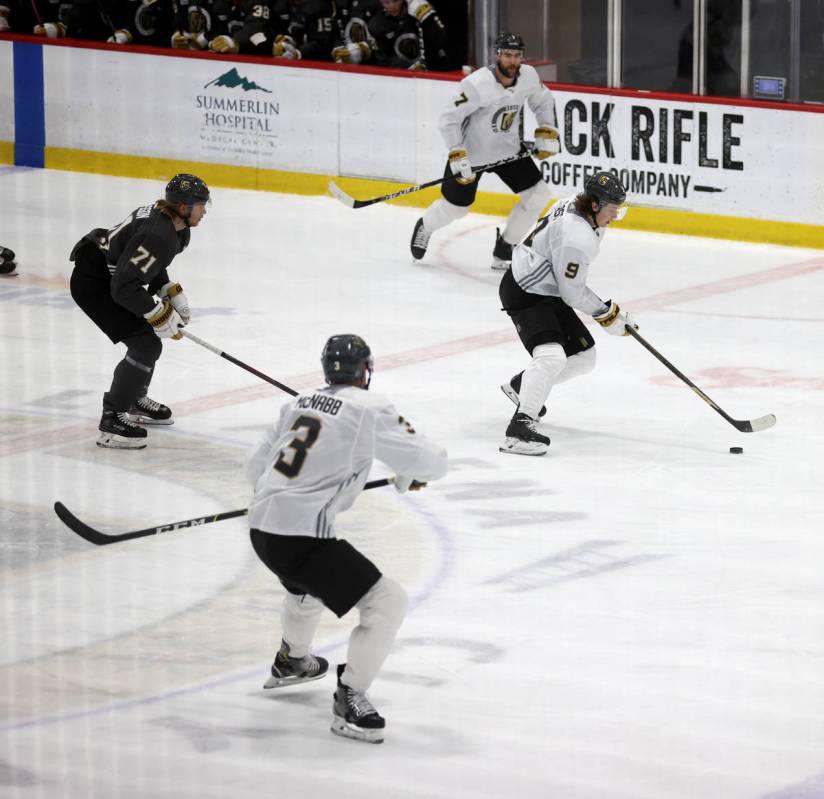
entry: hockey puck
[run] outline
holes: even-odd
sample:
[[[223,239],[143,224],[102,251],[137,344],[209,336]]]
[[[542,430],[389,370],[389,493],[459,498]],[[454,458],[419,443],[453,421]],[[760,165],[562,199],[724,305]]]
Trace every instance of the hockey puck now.
[[[743,454],[743,451],[744,453],[743,447],[736,446],[734,446],[729,448],[729,452],[732,454]]]

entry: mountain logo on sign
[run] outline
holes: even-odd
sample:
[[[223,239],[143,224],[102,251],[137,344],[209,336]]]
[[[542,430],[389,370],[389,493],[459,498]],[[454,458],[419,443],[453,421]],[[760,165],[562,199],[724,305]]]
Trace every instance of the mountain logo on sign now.
[[[236,88],[241,88],[245,91],[259,90],[268,93],[272,93],[271,90],[266,89],[240,75],[235,67],[206,84],[204,88],[214,85],[219,87]]]

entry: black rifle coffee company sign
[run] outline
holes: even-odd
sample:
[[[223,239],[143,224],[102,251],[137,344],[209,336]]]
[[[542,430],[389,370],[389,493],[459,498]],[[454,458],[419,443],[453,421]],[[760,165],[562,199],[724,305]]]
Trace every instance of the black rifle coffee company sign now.
[[[725,192],[730,185],[730,178],[746,170],[745,141],[747,136],[746,109],[664,101],[643,101],[634,97],[575,96],[568,93],[556,92],[556,109],[562,144],[561,155],[540,163],[544,179],[554,186],[575,191],[580,189],[589,175],[600,169],[613,169],[627,187],[635,203],[689,207],[695,193],[709,194]]]

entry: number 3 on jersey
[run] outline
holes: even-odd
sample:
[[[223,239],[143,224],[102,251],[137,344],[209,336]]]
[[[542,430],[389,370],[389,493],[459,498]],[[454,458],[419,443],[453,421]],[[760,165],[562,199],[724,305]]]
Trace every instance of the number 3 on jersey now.
[[[274,465],[274,469],[280,472],[290,479],[296,477],[302,468],[307,455],[307,451],[313,446],[317,439],[322,426],[320,420],[306,415],[301,415],[292,426],[291,430],[298,431],[305,428],[305,433],[302,437],[299,431],[287,447],[295,452],[291,453],[286,449],[282,450]]]

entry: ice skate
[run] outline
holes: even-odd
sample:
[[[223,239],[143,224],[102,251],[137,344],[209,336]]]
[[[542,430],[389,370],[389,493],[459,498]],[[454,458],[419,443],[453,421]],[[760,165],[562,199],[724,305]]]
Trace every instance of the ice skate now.
[[[290,648],[286,642],[282,640],[280,648],[271,667],[271,675],[264,684],[265,689],[277,688],[311,681],[322,678],[328,670],[328,661],[323,658],[309,654],[301,658],[289,657]]]
[[[144,395],[136,400],[129,412],[129,416],[134,423],[145,425],[170,425],[174,423],[171,409],[166,406],[151,399]]]
[[[537,432],[537,420],[533,419],[524,413],[516,412],[513,416],[506,430],[504,444],[499,447],[500,452],[536,456],[544,455],[550,444],[550,438]]]
[[[119,411],[104,410],[99,425],[100,434],[96,442],[98,446],[109,448],[126,449],[141,449],[146,447],[147,431],[143,428],[133,423],[126,412]]]
[[[0,276],[6,277],[17,276],[15,254],[13,251],[5,247],[0,246]]]
[[[379,715],[365,693],[357,692],[342,683],[340,679],[346,664],[339,664],[337,668],[338,684],[334,694],[332,732],[337,735],[371,743],[383,743],[384,737],[385,719]]]
[[[413,258],[420,261],[425,255],[430,237],[431,233],[426,230],[424,226],[423,219],[419,218],[415,225],[412,236],[410,247]]]
[[[520,403],[519,397],[523,373],[522,371],[516,375],[507,383],[501,385],[501,390],[515,405],[519,407]],[[538,414],[539,418],[543,417],[547,411],[546,406],[542,406]]]
[[[505,241],[501,235],[500,229],[496,229],[496,241],[493,253],[493,261],[490,268],[496,271],[505,271],[511,266],[512,252],[513,246]]]

